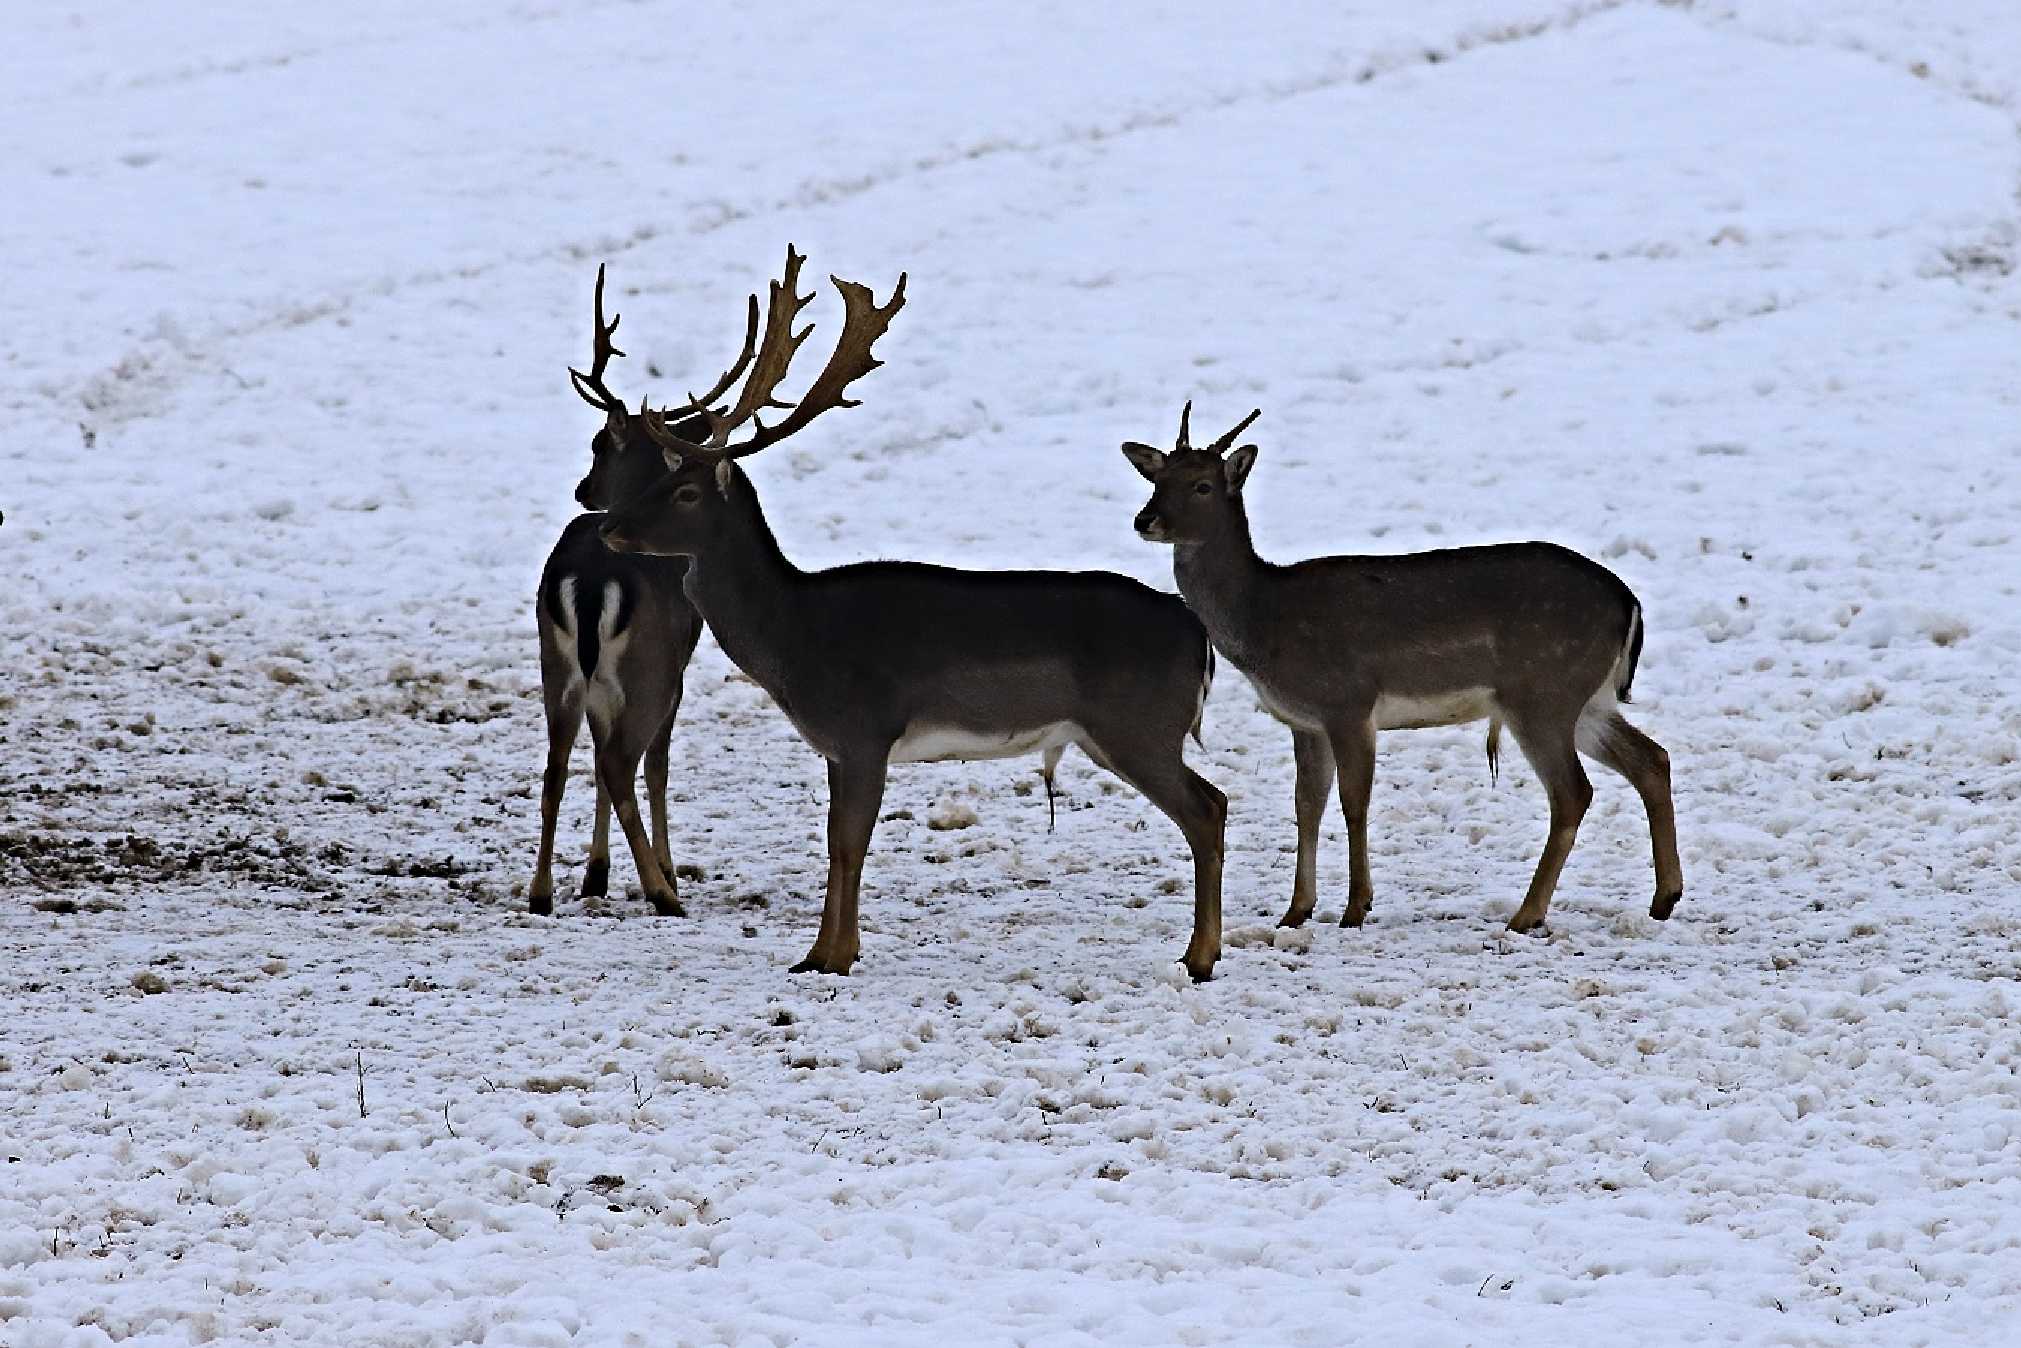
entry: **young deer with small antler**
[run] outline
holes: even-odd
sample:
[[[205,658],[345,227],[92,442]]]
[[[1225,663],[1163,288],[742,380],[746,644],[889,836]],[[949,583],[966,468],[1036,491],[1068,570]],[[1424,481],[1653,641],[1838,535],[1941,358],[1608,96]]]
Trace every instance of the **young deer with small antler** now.
[[[884,307],[860,284],[836,279],[846,312],[835,353],[796,406],[776,401],[777,388],[805,334],[791,327],[808,298],[796,294],[801,257],[789,248],[783,280],[772,283],[765,335],[749,381],[728,414],[716,414],[697,399],[678,412],[706,419],[707,435],[695,436],[651,413],[643,424],[663,448],[669,473],[643,495],[613,510],[602,536],[615,549],[691,558],[686,588],[726,654],[771,695],[806,741],[829,761],[828,874],[822,923],[813,947],[794,970],[846,974],[859,954],[858,903],[861,873],[891,762],[982,759],[1058,751],[1071,743],[1138,789],[1179,827],[1191,847],[1195,876],[1194,926],[1183,961],[1194,979],[1208,978],[1219,955],[1224,796],[1185,765],[1183,740],[1197,729],[1213,666],[1205,632],[1177,598],[1107,572],[972,572],[915,563],[870,561],[807,574],[790,563],[773,537],[752,484],[735,462],[793,434],[830,408],[854,406],[844,390],[880,364],[870,350],[903,302],[904,277]],[[792,408],[773,426],[758,419],[764,408]],[[737,444],[727,437],[748,421],[754,430]]]
[[[659,447],[640,430],[640,413],[630,413],[604,382],[620,317],[603,317],[604,270],[600,266],[595,287],[593,363],[588,373],[569,370],[577,393],[607,418],[592,440],[593,466],[576,488],[576,500],[590,511],[568,524],[543,568],[537,605],[548,751],[542,791],[541,837],[529,907],[536,914],[552,913],[554,835],[572,747],[586,713],[593,734],[596,801],[594,835],[580,893],[600,897],[608,890],[608,824],[614,801],[646,898],[660,915],[682,915],[668,840],[666,794],[670,734],[683,692],[684,674],[703,625],[681,587],[687,564],[682,559],[616,555],[602,545],[597,533],[609,508],[641,491],[665,472]],[[648,845],[632,791],[642,754],[653,835]],[[757,323],[754,301],[735,378],[752,358]],[[680,425],[689,434],[705,434],[708,423],[692,417]],[[728,378],[703,401],[714,401],[729,384]]]
[[[1523,932],[1541,924],[1593,791],[1578,759],[1581,752],[1628,778],[1643,799],[1651,832],[1657,885],[1649,915],[1666,920],[1682,893],[1667,753],[1619,714],[1618,703],[1627,701],[1643,638],[1642,608],[1624,583],[1606,568],[1561,546],[1539,542],[1460,548],[1391,556],[1334,556],[1277,566],[1259,557],[1252,543],[1242,490],[1258,451],[1247,443],[1223,457],[1260,410],[1203,449],[1189,445],[1189,401],[1173,453],[1129,441],[1122,452],[1156,490],[1134,523],[1145,539],[1173,545],[1175,582],[1221,652],[1250,678],[1264,706],[1293,730],[1298,846],[1293,895],[1281,925],[1300,926],[1314,910],[1317,827],[1337,776],[1350,842],[1350,888],[1342,926],[1361,926],[1372,904],[1366,833],[1378,730],[1452,725],[1489,718],[1488,754],[1492,771],[1505,722],[1549,794],[1550,834],[1526,896],[1508,925]]]

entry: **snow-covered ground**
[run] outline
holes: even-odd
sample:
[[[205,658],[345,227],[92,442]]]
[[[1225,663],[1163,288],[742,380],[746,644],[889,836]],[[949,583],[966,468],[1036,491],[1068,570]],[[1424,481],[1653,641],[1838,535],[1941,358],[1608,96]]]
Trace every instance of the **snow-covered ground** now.
[[[2021,1290],[2021,11],[2007,0],[1665,5],[1529,0],[1245,7],[580,4],[124,4],[14,13],[1,57],[0,624],[0,1344],[1199,1344],[2011,1341]],[[821,764],[705,640],[675,740],[674,837],[690,919],[573,899],[592,797],[579,778],[565,810],[561,916],[525,917],[541,744],[531,593],[597,424],[562,375],[586,357],[591,274],[608,258],[627,351],[612,385],[666,396],[711,378],[789,238],[823,271],[912,285],[863,402],[752,464],[778,534],[803,565],[878,556],[1120,569],[1169,587],[1169,556],[1129,530],[1146,491],[1115,445],[1169,436],[1184,397],[1216,428],[1262,405],[1251,505],[1269,555],[1548,536],[1605,559],[1639,592],[1650,621],[1635,716],[1672,750],[1688,892],[1672,923],[1649,923],[1646,835],[1632,791],[1605,776],[1542,939],[1502,933],[1544,834],[1542,794],[1514,756],[1491,790],[1477,728],[1386,736],[1377,777],[1374,919],[1272,940],[1291,879],[1290,741],[1225,671],[1195,763],[1231,795],[1227,955],[1213,984],[1182,985],[1190,871],[1175,830],[1078,758],[1055,833],[1028,763],[897,768],[866,875],[864,957],[849,980],[788,977],[815,929],[823,868]],[[1320,918],[1339,916],[1346,844],[1328,820]],[[959,803],[979,822],[935,831],[928,813]]]

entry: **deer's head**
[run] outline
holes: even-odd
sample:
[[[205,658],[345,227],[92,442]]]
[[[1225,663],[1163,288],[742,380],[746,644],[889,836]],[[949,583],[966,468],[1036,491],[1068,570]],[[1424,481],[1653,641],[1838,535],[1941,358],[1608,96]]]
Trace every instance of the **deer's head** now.
[[[748,478],[728,459],[708,460],[679,460],[664,468],[650,485],[612,509],[599,533],[606,545],[615,551],[660,556],[700,556],[710,552],[725,528],[738,528],[730,502],[751,496]]]
[[[1214,535],[1240,508],[1240,492],[1259,450],[1251,443],[1227,452],[1243,431],[1261,415],[1259,408],[1210,445],[1198,449],[1190,445],[1190,400],[1183,410],[1175,449],[1169,453],[1139,442],[1124,442],[1122,452],[1139,473],[1154,485],[1152,497],[1134,519],[1138,534],[1150,541],[1174,544],[1197,543]]]
[[[879,307],[867,286],[832,277],[845,305],[842,333],[829,360],[796,404],[779,401],[777,391],[797,350],[813,329],[792,330],[798,314],[813,297],[797,294],[798,271],[805,258],[789,246],[782,280],[772,281],[762,343],[757,338],[758,302],[754,295],[749,302],[746,340],[739,358],[710,391],[681,407],[656,411],[645,408],[628,423],[660,452],[659,473],[650,485],[615,504],[601,534],[613,550],[662,555],[700,556],[740,508],[749,509],[749,484],[734,462],[792,435],[828,409],[858,405],[844,394],[849,384],[882,364],[870,350],[904,302],[905,277],[902,273],[889,301]],[[748,368],[750,372],[734,404],[725,412],[713,406]],[[760,417],[769,408],[787,413],[770,427]],[[753,431],[743,440],[731,443],[729,436],[748,423]]]

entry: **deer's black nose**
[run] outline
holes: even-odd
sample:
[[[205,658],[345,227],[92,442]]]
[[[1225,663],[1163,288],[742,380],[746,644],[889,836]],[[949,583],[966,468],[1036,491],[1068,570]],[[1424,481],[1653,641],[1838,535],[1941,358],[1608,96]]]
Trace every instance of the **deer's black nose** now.
[[[1158,521],[1158,517],[1153,507],[1147,506],[1137,514],[1133,525],[1138,533],[1145,534],[1152,532]]]

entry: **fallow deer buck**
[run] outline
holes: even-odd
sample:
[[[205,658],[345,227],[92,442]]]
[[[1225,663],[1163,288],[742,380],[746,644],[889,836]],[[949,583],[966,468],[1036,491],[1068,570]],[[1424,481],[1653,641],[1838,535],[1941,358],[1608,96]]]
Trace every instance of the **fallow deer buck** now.
[[[1127,441],[1122,452],[1156,490],[1134,522],[1141,537],[1173,545],[1176,585],[1222,654],[1249,677],[1265,707],[1293,730],[1298,844],[1293,896],[1280,925],[1299,927],[1314,911],[1317,828],[1337,776],[1350,843],[1350,888],[1342,926],[1361,926],[1372,903],[1366,833],[1378,730],[1454,725],[1488,718],[1491,771],[1505,722],[1548,793],[1551,829],[1528,892],[1508,925],[1523,932],[1541,924],[1593,791],[1578,758],[1581,752],[1628,778],[1645,803],[1657,877],[1650,917],[1668,919],[1682,893],[1667,753],[1619,714],[1618,703],[1627,701],[1643,641],[1642,607],[1623,582],[1601,565],[1560,546],[1539,542],[1457,548],[1402,555],[1322,557],[1281,566],[1262,559],[1253,546],[1242,490],[1258,452],[1248,443],[1223,456],[1261,411],[1202,449],[1189,445],[1189,401],[1173,453]]]
[[[770,694],[829,767],[828,874],[820,933],[794,972],[847,973],[859,954],[858,905],[862,869],[892,762],[987,759],[1058,751],[1072,743],[1139,790],[1180,828],[1191,848],[1195,875],[1194,925],[1183,963],[1196,981],[1209,978],[1220,951],[1220,897],[1225,797],[1184,763],[1184,739],[1197,731],[1212,671],[1211,650],[1200,625],[1177,599],[1119,575],[1096,572],[977,572],[883,560],[803,573],[779,549],[751,482],[736,462],[793,434],[831,408],[854,406],[846,387],[881,364],[870,352],[903,302],[904,276],[883,307],[863,285],[836,278],[846,312],[836,350],[796,406],[776,401],[777,388],[806,332],[792,332],[797,313],[813,297],[796,294],[801,256],[788,249],[783,279],[772,283],[763,343],[749,380],[727,415],[708,410],[705,399],[643,420],[671,470],[646,493],[612,511],[602,536],[615,550],[691,558],[686,589],[725,653]],[[668,423],[673,415],[704,417],[709,433],[695,437]],[[789,408],[772,426],[758,418],[765,408]],[[729,435],[748,422],[752,433],[734,444]]]
[[[666,787],[670,734],[683,692],[685,669],[699,638],[702,623],[681,588],[686,565],[681,559],[615,555],[596,536],[610,506],[636,494],[665,472],[659,448],[604,382],[619,319],[603,317],[604,269],[599,267],[594,295],[593,361],[588,374],[569,369],[577,393],[607,418],[592,440],[593,466],[576,488],[576,500],[591,512],[568,524],[545,564],[536,605],[548,747],[541,801],[541,836],[529,906],[536,915],[552,913],[554,834],[573,744],[586,713],[591,727],[596,789],[595,828],[580,894],[602,896],[608,888],[608,824],[614,802],[647,900],[660,915],[682,915],[667,833]],[[703,401],[714,401],[753,357],[757,318],[754,300],[741,358],[729,377]],[[650,844],[639,819],[633,786],[642,753],[652,830]],[[681,425],[690,434],[704,433],[708,424],[695,417]]]

